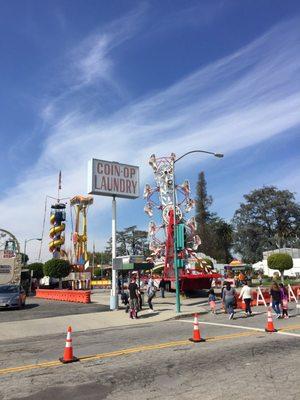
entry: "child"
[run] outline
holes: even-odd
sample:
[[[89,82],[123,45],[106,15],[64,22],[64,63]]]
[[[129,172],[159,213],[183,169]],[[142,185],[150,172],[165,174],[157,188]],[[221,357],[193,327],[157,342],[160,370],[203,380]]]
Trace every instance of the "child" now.
[[[124,285],[124,288],[122,292],[121,290],[121,298],[122,304],[124,304],[126,306],[125,311],[127,314],[129,310],[129,298],[128,289],[127,285]]]
[[[211,312],[212,314],[216,314],[216,296],[214,292],[214,290],[212,287],[209,291],[209,295],[208,299],[210,306]]]
[[[281,299],[282,311],[282,318],[288,319],[289,318],[288,313],[288,294],[287,290],[282,283],[279,284],[280,290]]]

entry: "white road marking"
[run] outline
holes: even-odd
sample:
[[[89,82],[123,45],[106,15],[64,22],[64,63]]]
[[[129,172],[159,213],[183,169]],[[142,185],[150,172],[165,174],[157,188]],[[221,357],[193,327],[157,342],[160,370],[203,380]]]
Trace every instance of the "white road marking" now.
[[[199,321],[198,320],[199,324],[203,324],[217,326],[227,327],[237,329],[241,329],[258,331],[265,332],[265,330],[260,328],[247,327],[243,326],[227,324],[219,323],[207,322]],[[178,321],[190,323],[194,321],[186,320],[176,320]]]
[[[252,327],[248,327],[239,325],[233,325],[220,323],[208,322],[198,321],[199,323],[200,324],[216,326],[233,328],[234,329],[238,329],[251,330],[261,332],[265,332],[265,329]],[[283,335],[293,336],[296,337],[300,337],[300,334],[296,333],[287,332],[281,331],[276,331],[278,332],[273,332],[275,333]],[[193,321],[189,320],[179,320],[181,319],[175,321],[179,321],[189,323],[193,323]]]

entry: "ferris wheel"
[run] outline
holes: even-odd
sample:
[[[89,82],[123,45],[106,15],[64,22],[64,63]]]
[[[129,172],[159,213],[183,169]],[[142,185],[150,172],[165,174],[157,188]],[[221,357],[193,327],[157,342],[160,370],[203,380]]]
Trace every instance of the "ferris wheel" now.
[[[174,176],[173,167],[176,157],[173,152],[169,157],[156,158],[154,154],[149,158],[149,163],[153,170],[156,185],[152,187],[147,183],[144,190],[144,196],[146,203],[144,210],[149,217],[153,218],[156,209],[160,214],[160,221],[158,224],[153,220],[150,221],[148,230],[149,248],[154,259],[159,259],[164,262],[164,272],[166,276],[172,276],[174,272],[174,255],[172,222],[174,219],[173,190],[175,190],[176,208],[176,224],[184,223],[191,247],[187,248],[185,252],[190,253],[199,246],[201,242],[199,237],[196,233],[196,222],[194,217],[188,219],[187,215],[195,205],[195,201],[190,196],[190,185],[187,179],[180,185],[174,185]]]
[[[10,232],[6,230],[2,229],[0,229],[0,254],[4,257],[8,258],[10,257],[14,257],[16,254],[20,253],[20,246],[18,241],[14,235]]]

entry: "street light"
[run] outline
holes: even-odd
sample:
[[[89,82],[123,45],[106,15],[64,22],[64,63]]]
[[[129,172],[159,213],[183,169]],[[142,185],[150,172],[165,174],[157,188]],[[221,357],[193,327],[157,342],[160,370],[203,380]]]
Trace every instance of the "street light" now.
[[[180,314],[180,305],[181,307],[180,301],[179,280],[177,264],[177,251],[176,222],[176,194],[175,171],[175,163],[177,162],[186,156],[193,153],[203,153],[212,155],[218,158],[223,158],[224,155],[221,153],[217,153],[201,150],[193,150],[184,154],[178,158],[176,159],[174,154],[173,157],[173,161],[172,165],[173,169],[173,206],[174,222],[173,226],[174,226],[173,236],[174,242],[173,241],[174,253],[174,257],[175,279],[176,301],[176,312]]]
[[[42,238],[33,238],[29,239],[25,239],[24,246],[24,258],[23,265],[25,268],[26,260],[25,262],[26,249],[27,243],[34,240],[41,241],[42,241]]]
[[[42,238],[32,238],[30,239],[25,239],[24,246],[24,252],[23,265],[25,268],[26,260],[26,249],[27,243],[34,240],[38,241],[42,241]],[[31,271],[30,276],[29,295],[30,294],[31,294],[32,281],[33,271]]]

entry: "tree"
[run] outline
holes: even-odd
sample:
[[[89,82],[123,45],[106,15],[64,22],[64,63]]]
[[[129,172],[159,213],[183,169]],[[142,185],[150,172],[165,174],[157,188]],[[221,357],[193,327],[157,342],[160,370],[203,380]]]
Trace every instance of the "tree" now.
[[[29,258],[27,254],[23,253],[20,253],[21,257],[22,266],[23,265],[24,265],[28,262]]]
[[[33,271],[33,278],[37,278],[35,279],[39,280],[44,277],[44,273],[43,269],[44,265],[43,263],[35,262],[37,263],[32,263],[28,265],[28,269]]]
[[[208,258],[204,258],[204,260],[207,264],[209,266],[213,268],[214,266],[212,261],[210,261],[212,260]]]
[[[117,244],[116,252],[117,256],[121,256],[130,254],[141,255],[149,256],[150,254],[148,243],[148,235],[147,231],[139,230],[136,225],[129,227],[125,228],[121,231],[117,231],[116,238],[116,246]],[[106,251],[111,253],[111,238],[110,238],[107,246]]]
[[[88,252],[89,261],[90,265],[91,266],[93,262],[93,256],[94,258],[94,265],[100,265],[107,264],[111,264],[111,260],[112,256],[111,257],[111,252],[96,252],[95,251],[94,256],[92,252]]]
[[[263,251],[279,248],[298,245],[300,232],[300,205],[296,203],[294,194],[287,190],[278,190],[275,186],[270,186],[255,190],[244,196],[246,202],[241,204],[239,209],[235,212],[233,220],[235,249],[243,258],[247,262],[255,262],[261,260]]]
[[[197,184],[196,209],[196,213],[195,218],[198,226],[197,231],[201,239],[201,244],[198,250],[216,259],[220,262],[230,262],[232,258],[230,251],[232,244],[232,226],[214,213],[210,212],[209,208],[213,202],[212,196],[207,194],[206,181],[204,171],[200,172]]]
[[[228,263],[232,260],[232,256],[230,251],[232,246],[233,240],[233,233],[232,226],[222,219],[223,218],[215,217],[209,222],[208,227],[209,237],[211,241],[211,256],[216,259],[220,262],[224,263]]]
[[[62,278],[68,276],[71,270],[71,267],[69,261],[61,259],[52,259],[47,261],[44,265],[44,275],[53,278],[58,278],[59,280],[59,287],[61,290],[62,286]]]
[[[292,257],[288,254],[284,253],[276,253],[271,255],[270,255],[267,260],[268,266],[270,269],[280,270],[279,271],[281,275],[281,280],[283,284],[284,282],[284,271],[293,268],[293,261]]]
[[[196,212],[195,216],[198,228],[197,231],[201,239],[201,252],[206,254],[211,255],[211,248],[210,244],[211,242],[209,236],[208,228],[208,224],[212,216],[210,212],[209,213],[209,208],[213,202],[212,197],[207,194],[207,187],[205,176],[203,171],[199,172],[198,180],[196,190],[197,195],[196,196]]]

